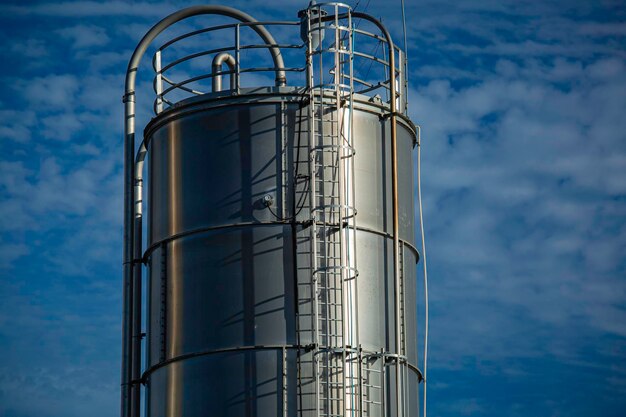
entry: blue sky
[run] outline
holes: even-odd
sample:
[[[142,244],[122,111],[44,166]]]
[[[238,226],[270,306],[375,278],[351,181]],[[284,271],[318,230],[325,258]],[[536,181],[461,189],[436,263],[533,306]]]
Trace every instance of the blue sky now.
[[[423,180],[432,313],[429,371],[429,416],[464,416],[625,416],[626,402],[626,14],[621,1],[407,0],[411,79],[410,115],[423,129]],[[0,378],[0,415],[8,417],[116,416],[118,412],[121,279],[122,106],[123,76],[130,53],[144,32],[160,18],[191,2],[3,2],[0,8],[2,57],[0,103]],[[233,1],[229,3],[259,18],[292,18],[305,1]],[[358,8],[381,17],[400,41],[399,2],[362,1]],[[143,107],[139,127],[149,118]]]

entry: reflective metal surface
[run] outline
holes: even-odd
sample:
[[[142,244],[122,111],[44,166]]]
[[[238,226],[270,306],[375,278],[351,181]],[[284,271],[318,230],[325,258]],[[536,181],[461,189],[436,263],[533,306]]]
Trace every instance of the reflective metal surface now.
[[[147,413],[149,417],[240,417],[315,416],[312,356],[310,209],[307,194],[309,172],[307,147],[306,106],[301,90],[287,87],[243,90],[239,96],[225,96],[219,93],[188,100],[158,115],[145,130],[148,153],[148,248],[144,256],[149,265],[148,288],[147,370],[144,374],[148,394]],[[402,336],[396,337],[394,282],[390,123],[382,107],[357,95],[354,106],[356,236],[358,260],[358,323],[361,346],[352,346],[361,358],[353,366],[361,372],[369,402],[363,405],[363,416],[417,416],[416,282],[412,158],[415,135],[409,121],[398,116],[398,202],[402,292]],[[397,364],[392,355],[406,356],[406,361],[400,361],[402,411],[397,411],[395,387]]]

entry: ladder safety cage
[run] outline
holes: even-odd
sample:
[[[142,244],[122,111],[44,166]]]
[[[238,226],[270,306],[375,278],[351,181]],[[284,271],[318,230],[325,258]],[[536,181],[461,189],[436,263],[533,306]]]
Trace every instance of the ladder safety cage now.
[[[353,30],[350,6],[339,3],[312,4],[299,16],[303,19],[301,33],[306,42],[307,88],[309,96],[308,116],[309,138],[311,228],[310,233],[311,256],[312,304],[315,317],[313,364],[315,391],[316,417],[344,417],[360,415],[360,384],[356,290],[356,245],[354,232],[356,228],[356,210],[354,204],[354,184],[353,101],[354,95],[353,72]]]

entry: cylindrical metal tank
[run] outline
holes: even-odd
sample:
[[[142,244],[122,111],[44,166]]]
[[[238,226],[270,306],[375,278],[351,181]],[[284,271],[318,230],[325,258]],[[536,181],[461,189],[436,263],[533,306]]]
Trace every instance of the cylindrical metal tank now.
[[[312,305],[309,185],[311,177],[310,137],[306,123],[307,104],[303,90],[292,86],[242,89],[238,95],[215,93],[188,99],[157,115],[145,129],[145,143],[148,154],[148,241],[144,259],[148,264],[147,321],[146,409],[148,417],[316,417],[313,353]],[[404,115],[397,118],[398,198],[401,285],[400,324],[395,323],[390,121],[386,104],[366,96],[354,95],[353,110],[355,222],[353,226],[358,262],[354,308],[358,317],[359,346],[349,346],[355,353],[355,372],[362,380],[361,415],[417,417],[419,376],[416,342],[416,261],[413,189],[413,152],[416,129]],[[395,392],[396,372],[399,368],[402,383],[398,401]],[[401,329],[401,346],[396,346],[395,328]],[[394,361],[396,354],[406,359]]]
[[[299,21],[259,22],[242,11],[219,5],[192,6],[167,16],[148,31],[134,51],[126,73],[125,97],[124,288],[121,417],[141,417],[143,385],[146,393],[145,414],[152,417],[418,417],[418,385],[422,379],[417,357],[416,264],[420,258],[414,244],[413,151],[417,131],[407,116],[406,59],[380,21],[345,4],[312,2],[298,13]],[[135,84],[140,61],[151,43],[174,23],[202,14],[236,20],[181,34],[163,43],[152,56],[155,116],[144,130],[144,141],[135,149]],[[366,21],[377,33],[358,28],[358,21]],[[147,288],[143,286],[144,266],[147,270]],[[144,188],[148,195],[144,221]],[[206,91],[206,81],[211,79],[212,91]],[[147,242],[143,242],[144,223],[147,227]],[[229,90],[221,81],[228,76]],[[379,76],[369,72],[376,65]]]

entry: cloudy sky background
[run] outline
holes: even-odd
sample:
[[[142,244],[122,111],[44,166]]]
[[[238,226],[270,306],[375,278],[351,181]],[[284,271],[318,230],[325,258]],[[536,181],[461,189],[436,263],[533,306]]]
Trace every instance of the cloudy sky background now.
[[[423,131],[423,181],[432,313],[429,371],[429,416],[623,416],[626,408],[626,22],[626,6],[616,1],[407,0],[411,81],[410,113]],[[2,48],[0,113],[0,415],[8,417],[105,417],[118,415],[121,306],[122,114],[123,73],[133,48],[145,31],[162,16],[192,3],[134,2],[4,2],[0,6],[0,44]],[[258,18],[292,18],[306,2],[269,0],[231,3]],[[401,40],[399,2],[362,1],[358,8],[380,17]],[[149,117],[144,111],[138,127]]]

